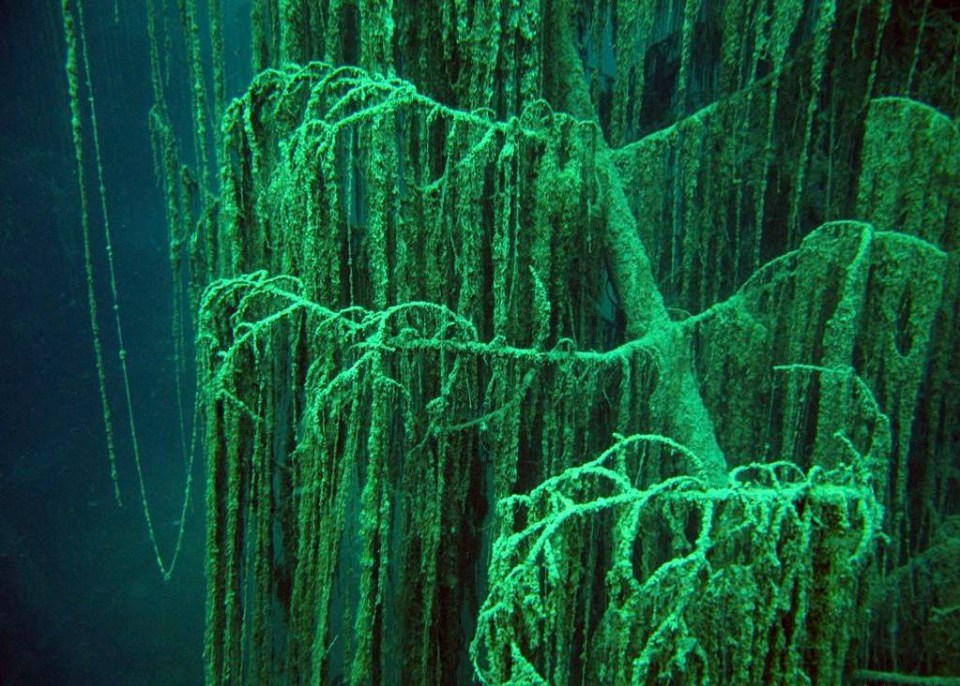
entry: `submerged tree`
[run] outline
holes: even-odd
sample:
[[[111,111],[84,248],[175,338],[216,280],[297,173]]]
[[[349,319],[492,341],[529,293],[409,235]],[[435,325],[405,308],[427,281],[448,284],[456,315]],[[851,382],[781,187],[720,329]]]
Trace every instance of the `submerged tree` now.
[[[390,3],[254,0],[251,21],[255,76],[244,94],[226,103],[219,1],[201,18],[194,0],[176,4],[191,81],[194,165],[183,166],[167,102],[162,8],[148,2],[156,106],[151,117],[158,171],[165,189],[174,265],[189,264],[206,472],[208,602],[205,653],[207,683],[839,683],[960,674],[960,625],[958,459],[960,420],[958,301],[958,24],[937,2],[692,0]],[[204,27],[209,27],[210,60],[202,59]]]

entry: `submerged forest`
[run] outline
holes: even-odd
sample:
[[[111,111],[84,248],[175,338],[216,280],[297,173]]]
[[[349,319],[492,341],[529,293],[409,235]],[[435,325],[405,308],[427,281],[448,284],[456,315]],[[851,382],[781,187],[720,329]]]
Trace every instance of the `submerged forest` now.
[[[958,684],[960,673],[960,15],[943,0],[253,0],[225,32],[236,8],[219,0],[145,0],[153,106],[146,118],[157,185],[165,206],[182,441],[204,495],[206,615],[203,650],[206,684]],[[103,35],[86,29],[83,0],[63,0],[63,35],[86,251],[88,294],[110,469],[134,460],[115,441],[136,425],[107,383],[107,370],[126,365],[111,241],[110,205],[99,146],[110,125],[97,114],[98,83],[87,53]],[[162,574],[173,574],[167,534],[157,535],[142,484],[143,508]],[[228,86],[240,58],[252,77],[240,90]],[[105,247],[109,269],[95,268],[90,251]]]

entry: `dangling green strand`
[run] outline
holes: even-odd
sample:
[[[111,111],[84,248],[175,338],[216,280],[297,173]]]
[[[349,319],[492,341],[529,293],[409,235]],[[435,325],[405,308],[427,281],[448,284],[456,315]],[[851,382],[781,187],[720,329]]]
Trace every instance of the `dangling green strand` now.
[[[225,93],[229,42],[216,1],[206,17],[195,0],[178,0],[182,56],[160,51],[162,7],[150,6],[153,157],[165,198],[174,276],[184,274],[196,332],[198,415],[205,459],[207,612],[203,655],[206,683],[375,684],[725,684],[954,683],[960,667],[952,648],[960,630],[956,491],[960,358],[960,236],[956,78],[960,28],[937,3],[842,0],[514,1],[509,3],[256,0],[251,4],[252,80],[241,93]],[[67,1],[64,18],[78,165],[83,153],[78,55]],[[187,75],[180,99],[190,107],[173,118],[165,68],[182,61]],[[101,384],[104,376],[89,268],[91,312]],[[170,123],[190,119],[190,136],[178,136]]]

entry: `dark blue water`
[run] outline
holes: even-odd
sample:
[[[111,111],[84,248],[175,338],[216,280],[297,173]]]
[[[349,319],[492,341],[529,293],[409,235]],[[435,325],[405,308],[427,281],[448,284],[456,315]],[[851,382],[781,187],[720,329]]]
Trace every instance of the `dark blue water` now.
[[[60,6],[53,0],[0,0],[0,345],[0,684],[202,684],[203,581],[202,564],[202,491],[191,498],[184,549],[172,580],[164,583],[153,557],[142,514],[123,409],[115,331],[103,328],[108,380],[116,418],[123,508],[113,502],[88,316],[74,156],[70,135]],[[163,554],[169,558],[178,530],[185,472],[178,434],[170,333],[171,291],[162,198],[154,180],[146,119],[152,96],[141,75],[148,73],[145,20],[123,3],[116,17],[112,1],[86,7],[97,99],[105,171],[133,393],[148,491]],[[99,276],[106,274],[101,223],[97,211],[92,224],[94,258]],[[110,293],[102,277],[95,287],[102,311],[110,312]]]

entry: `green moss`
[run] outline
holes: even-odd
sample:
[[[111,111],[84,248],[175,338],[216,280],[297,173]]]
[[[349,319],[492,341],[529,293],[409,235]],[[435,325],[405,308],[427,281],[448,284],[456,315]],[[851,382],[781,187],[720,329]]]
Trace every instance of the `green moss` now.
[[[165,193],[174,264],[188,257],[196,316],[206,473],[208,610],[205,650],[207,683],[378,683],[847,683],[856,670],[895,665],[936,672],[959,668],[928,612],[907,593],[933,540],[949,552],[955,537],[936,538],[955,510],[958,329],[956,122],[918,101],[873,95],[896,91],[895,65],[910,64],[913,96],[943,99],[914,47],[931,31],[947,46],[957,27],[938,18],[917,29],[888,2],[764,2],[350,3],[259,0],[252,9],[254,78],[245,94],[222,104],[222,29],[210,21],[217,134],[210,134],[198,9],[182,3],[196,167],[189,175],[179,160],[159,75],[157,24],[151,22],[155,157]],[[68,41],[68,75],[80,167],[83,129],[75,44]],[[893,43],[895,31],[918,32],[906,55]],[[920,646],[921,628],[940,642]]]

